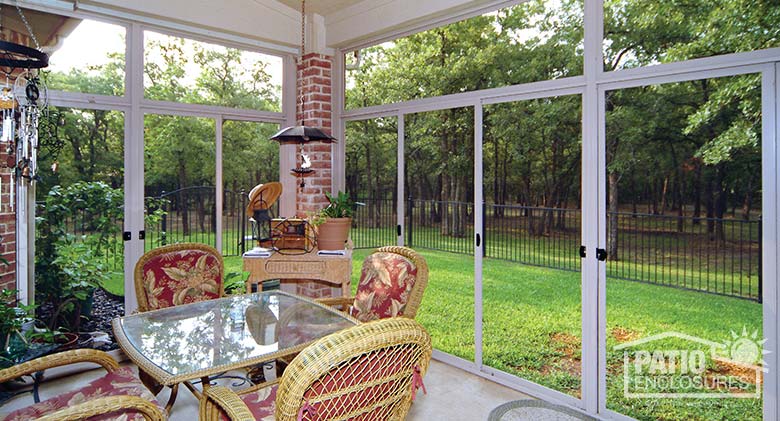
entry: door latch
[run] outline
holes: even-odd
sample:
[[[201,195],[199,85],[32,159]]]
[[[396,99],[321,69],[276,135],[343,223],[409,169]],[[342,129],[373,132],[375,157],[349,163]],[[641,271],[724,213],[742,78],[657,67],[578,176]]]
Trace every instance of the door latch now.
[[[124,231],[123,234],[122,239],[123,237],[123,241],[130,241],[131,239],[131,232],[129,231]]]
[[[144,240],[145,238],[145,230],[141,230],[140,232],[139,230],[139,234],[138,236],[139,240]]]
[[[605,249],[597,248],[596,252],[596,256],[597,260],[601,261],[605,261],[607,258],[607,252]]]
[[[579,249],[579,255],[581,258],[585,258],[586,256],[586,247],[587,246],[581,245]]]

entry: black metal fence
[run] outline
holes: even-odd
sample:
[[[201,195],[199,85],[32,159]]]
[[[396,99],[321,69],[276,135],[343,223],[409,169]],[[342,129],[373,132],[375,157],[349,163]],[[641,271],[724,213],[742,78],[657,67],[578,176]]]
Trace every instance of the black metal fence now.
[[[147,198],[146,249],[162,245],[183,242],[196,242],[216,246],[216,237],[217,227],[215,186],[198,186],[184,188]],[[252,231],[246,210],[248,203],[248,192],[243,190],[237,191],[223,190],[222,232],[222,253],[226,256],[240,256],[249,248],[254,246],[250,240]],[[271,215],[278,215],[278,203],[272,206]],[[153,217],[155,210],[160,210],[159,217]]]
[[[761,220],[749,220],[701,218],[617,212],[609,215],[608,222],[617,224],[616,243],[607,261],[607,277],[614,279],[623,279],[761,301]],[[488,204],[484,205],[484,257],[513,261],[529,265],[573,271],[580,271],[581,214],[579,209],[568,209]],[[473,203],[447,202],[414,199],[406,201],[405,242],[408,246],[465,254],[473,254]],[[354,236],[356,249],[395,243],[396,211],[392,200],[386,200],[386,206],[376,205],[375,209],[387,209],[392,213],[378,219],[387,222],[384,226],[370,228],[359,221]],[[373,237],[365,231],[382,230],[386,235]]]
[[[699,218],[618,212],[607,216],[609,224],[617,224],[616,242],[607,262],[607,277],[681,288],[761,301],[761,220]],[[484,204],[484,257],[513,261],[529,265],[573,271],[581,269],[578,251],[580,245],[581,217],[579,209],[566,209]],[[150,249],[161,245],[189,241],[216,245],[216,207],[214,186],[184,188],[147,198],[145,248]],[[405,245],[464,254],[473,254],[474,208],[472,203],[412,199],[405,201]],[[371,248],[397,243],[397,203],[391,199],[357,199],[365,205],[357,207],[352,234],[355,248]],[[240,256],[251,245],[251,228],[246,212],[247,192],[224,191],[223,200],[222,231],[223,255]],[[116,232],[105,257],[112,270],[120,270],[122,263],[121,220],[117,220]],[[68,225],[77,238],[90,235],[85,220],[91,216],[83,209],[83,215],[77,211]]]

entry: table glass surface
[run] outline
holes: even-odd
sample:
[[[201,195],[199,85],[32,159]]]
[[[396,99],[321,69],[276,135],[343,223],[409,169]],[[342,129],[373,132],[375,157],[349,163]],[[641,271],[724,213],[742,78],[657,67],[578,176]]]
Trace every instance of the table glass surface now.
[[[289,349],[355,325],[354,319],[346,317],[337,311],[279,291],[268,291],[251,294],[234,296],[172,307],[123,317],[115,321],[115,329],[120,328],[130,346],[150,362],[172,376],[180,376],[203,371],[217,366],[232,365]]]

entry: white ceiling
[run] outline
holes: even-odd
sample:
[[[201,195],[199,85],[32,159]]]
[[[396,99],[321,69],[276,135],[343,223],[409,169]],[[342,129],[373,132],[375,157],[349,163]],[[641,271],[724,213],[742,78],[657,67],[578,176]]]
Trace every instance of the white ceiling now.
[[[323,16],[340,10],[361,2],[363,0],[306,0],[306,9],[307,13],[315,13]],[[301,5],[301,0],[277,0],[280,2],[296,10],[300,11]]]
[[[136,21],[152,27],[222,39],[226,41],[252,46],[267,52],[283,54],[297,53],[300,42],[300,0],[79,0],[78,9],[87,13]],[[307,51],[319,51],[329,55],[334,48],[359,48],[388,39],[399,34],[412,32],[497,8],[501,5],[522,0],[306,0],[306,13],[314,15],[307,28]],[[40,6],[41,10],[47,9],[56,13],[58,7],[72,12],[73,7],[70,1],[54,0],[26,0],[19,3],[46,3],[54,6]],[[15,0],[0,0],[1,4],[15,4]]]

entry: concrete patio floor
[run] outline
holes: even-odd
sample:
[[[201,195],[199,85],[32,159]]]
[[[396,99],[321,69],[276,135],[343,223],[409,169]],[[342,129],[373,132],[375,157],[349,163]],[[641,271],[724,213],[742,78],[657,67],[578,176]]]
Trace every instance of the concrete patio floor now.
[[[444,420],[486,420],[492,409],[508,401],[528,398],[528,396],[446,364],[436,361],[432,361],[430,368],[424,379],[427,395],[420,392],[406,420],[419,421]],[[41,387],[41,400],[78,387],[104,374],[103,369],[96,369],[49,381]],[[198,406],[196,398],[182,386],[170,417],[171,421],[193,421],[198,419]],[[0,408],[0,419],[11,410],[28,405],[33,399],[28,393],[16,398]],[[168,392],[166,388],[158,397],[162,403],[167,402]]]

